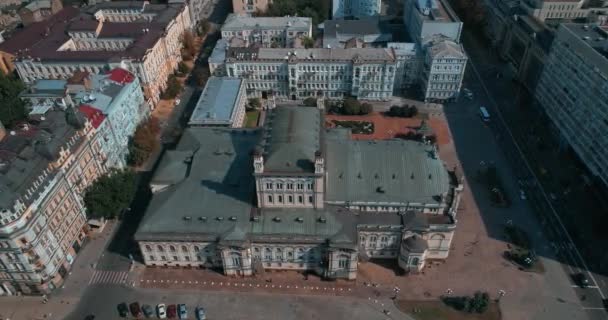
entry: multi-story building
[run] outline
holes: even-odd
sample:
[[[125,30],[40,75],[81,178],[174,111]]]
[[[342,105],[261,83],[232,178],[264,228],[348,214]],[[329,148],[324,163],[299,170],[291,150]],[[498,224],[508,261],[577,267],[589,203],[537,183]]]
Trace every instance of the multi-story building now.
[[[608,185],[608,141],[604,134],[608,129],[608,26],[577,24],[561,24],[558,29],[538,85],[536,89],[536,98],[564,144],[571,147],[593,175]]]
[[[97,131],[96,139],[107,157],[106,167],[121,168],[126,166],[129,139],[134,133],[138,125],[149,116],[150,108],[146,105],[138,78],[124,69],[116,68],[105,74],[91,75],[91,84],[90,89],[74,92],[73,100],[80,110],[90,121]]]
[[[425,38],[438,34],[441,34],[459,43],[462,30],[463,24],[447,2],[444,0],[404,0],[404,23],[409,33],[411,40],[416,43],[422,43]]]
[[[210,7],[213,1],[203,0],[168,0],[167,2],[170,4],[176,4],[185,3],[188,5],[191,22],[193,29],[201,21],[205,19],[205,18],[209,16],[209,12],[205,13],[205,10],[211,10],[212,8]]]
[[[31,122],[18,125],[16,129],[8,133],[2,130],[0,144],[0,292],[5,295],[47,293],[60,286],[69,271],[86,235],[87,222],[82,196],[86,187],[105,171],[105,156],[94,138],[95,130],[89,121],[72,108],[62,111],[57,108],[51,108],[45,112],[31,115]]]
[[[70,95],[68,93],[67,84],[67,80],[58,80],[44,79],[42,80],[37,80],[33,83],[23,92],[19,95],[21,99],[25,100],[31,111],[37,108],[50,108],[54,106],[63,107],[73,106],[73,102]]]
[[[608,9],[604,4],[605,1],[579,0],[525,0],[521,2],[521,8],[529,15],[542,22],[546,20],[571,20],[589,17],[592,14],[608,11]]]
[[[328,20],[323,23],[323,47],[330,48],[343,48],[366,47],[384,47],[386,43],[392,40],[392,34],[387,24],[382,22],[380,18],[367,18],[358,20]]]
[[[247,96],[252,97],[260,97],[265,98],[271,95],[284,99],[302,99],[308,97],[325,97],[331,99],[338,99],[349,96],[370,100],[384,100],[392,97],[394,80],[396,69],[396,58],[392,49],[380,48],[357,48],[353,49],[335,48],[297,49],[271,48],[229,48],[226,58],[226,68],[228,76],[247,79]]]
[[[237,14],[253,14],[257,12],[264,12],[268,9],[268,5],[273,2],[270,0],[232,0],[232,4],[233,12]]]
[[[419,47],[414,43],[405,43],[391,42],[387,44],[387,48],[390,48],[394,50],[397,62],[394,87],[394,94],[397,95],[402,94],[408,90],[414,85],[418,84],[421,70],[422,61]]]
[[[207,82],[204,89],[199,98],[188,124],[191,126],[222,127],[238,128],[242,126],[245,116],[245,110],[247,102],[247,98],[245,92],[245,80],[237,78],[219,77],[210,77]]]
[[[456,223],[456,214],[463,187],[454,173],[447,171],[433,146],[413,141],[358,141],[351,138],[349,129],[324,129],[323,111],[316,108],[280,106],[269,111],[263,130],[212,128],[188,128],[175,150],[167,151],[151,181],[152,200],[135,236],[146,266],[170,266],[220,268],[227,275],[249,275],[262,273],[266,270],[294,270],[315,272],[326,278],[356,279],[359,257],[397,260],[400,267],[409,272],[421,271],[428,259],[447,259]]]
[[[47,19],[58,12],[63,8],[62,0],[33,0],[25,6],[18,10],[19,17],[24,26],[28,26],[33,23],[42,21]]]
[[[244,41],[245,46],[258,45],[264,47],[293,47],[304,37],[312,37],[312,19],[308,17],[252,17],[244,15],[230,14],[226,19],[221,28],[221,34],[223,39],[229,40],[236,36]]]
[[[332,5],[332,19],[357,18],[370,17],[379,15],[381,11],[381,0],[333,0]]]
[[[458,97],[461,88],[465,70],[468,59],[461,45],[442,35],[436,35],[425,40],[423,47],[423,65],[420,79],[425,101],[445,101],[452,100]]]
[[[188,7],[184,4],[173,5],[151,4],[147,2],[103,2],[81,12],[71,7],[65,8],[53,18],[30,26],[0,45],[0,52],[3,52],[3,61],[8,70],[12,70],[12,63],[23,82],[30,83],[38,79],[67,79],[77,70],[97,73],[118,67],[128,70],[139,78],[146,97],[152,107],[158,101],[161,93],[165,89],[168,76],[172,74],[181,60],[181,37],[184,31],[191,29],[190,17]]]

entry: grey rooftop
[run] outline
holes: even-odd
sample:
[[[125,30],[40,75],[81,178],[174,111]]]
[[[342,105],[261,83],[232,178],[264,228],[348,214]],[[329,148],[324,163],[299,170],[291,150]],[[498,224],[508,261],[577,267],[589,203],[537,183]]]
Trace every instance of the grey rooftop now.
[[[238,78],[220,77],[210,77],[207,82],[205,87],[198,100],[189,122],[189,125],[221,125],[230,126],[232,123],[232,115],[239,96],[239,93],[243,80]]]
[[[251,29],[258,29],[262,30],[275,29],[279,29],[302,30],[306,31],[310,29],[312,24],[312,19],[309,17],[253,17],[235,14],[233,13],[227,17],[221,29],[223,31],[239,31]]]
[[[279,48],[229,48],[227,59],[236,59],[237,61],[260,60],[284,60],[297,58],[298,60],[309,61],[321,60],[324,61],[341,61],[339,62],[351,61],[357,58],[366,61],[391,62],[395,60],[392,49],[382,48],[354,48],[350,49],[338,48],[321,48],[301,49]]]

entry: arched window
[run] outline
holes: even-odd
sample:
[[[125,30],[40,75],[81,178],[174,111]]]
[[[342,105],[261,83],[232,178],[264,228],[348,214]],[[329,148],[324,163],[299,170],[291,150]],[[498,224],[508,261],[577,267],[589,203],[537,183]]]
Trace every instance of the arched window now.
[[[160,245],[157,245],[157,250],[160,252],[164,252],[164,248]]]
[[[360,243],[365,243],[366,241],[366,237],[364,236],[360,236]]]
[[[151,247],[148,245],[146,245],[145,248],[146,251],[148,252],[152,251]]]
[[[265,251],[264,259],[267,261],[271,261],[273,260],[272,251],[270,248],[266,248]]]
[[[232,265],[236,267],[240,267],[241,265],[241,255],[239,253],[235,252],[234,251],[231,255]]]
[[[194,250],[197,254],[200,250],[201,249],[197,246],[194,246]]]
[[[418,257],[414,257],[413,259],[412,257],[411,264],[413,266],[418,266],[419,262],[419,258]]]
[[[182,248],[181,246],[182,252],[187,253],[188,252],[188,248],[186,246],[182,246]]]
[[[340,255],[338,259],[338,265],[339,269],[348,269],[350,264],[350,257],[347,255]]]
[[[176,248],[172,245],[169,247],[171,252],[175,252],[176,250]]]

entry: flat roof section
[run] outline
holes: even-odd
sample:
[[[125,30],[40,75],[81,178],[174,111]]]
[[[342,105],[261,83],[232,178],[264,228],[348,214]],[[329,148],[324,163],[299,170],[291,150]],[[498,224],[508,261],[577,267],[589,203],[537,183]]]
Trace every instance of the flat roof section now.
[[[243,80],[238,78],[220,77],[210,77],[200,97],[189,121],[189,125],[199,126],[214,125],[224,125],[228,126],[232,124],[232,115],[239,95],[239,91]]]

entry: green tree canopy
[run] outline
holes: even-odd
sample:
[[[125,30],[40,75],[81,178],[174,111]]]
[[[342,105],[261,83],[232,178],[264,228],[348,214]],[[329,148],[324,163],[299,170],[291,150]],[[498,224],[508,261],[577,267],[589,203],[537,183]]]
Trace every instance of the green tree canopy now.
[[[343,113],[346,115],[359,115],[361,110],[361,106],[359,102],[359,101],[354,98],[350,97],[349,97],[344,100],[343,105]]]
[[[163,95],[163,98],[170,99],[172,99],[176,97],[180,92],[182,88],[182,86],[178,80],[177,80],[176,76],[172,74],[172,75],[169,76],[167,83],[167,87]]]
[[[135,175],[133,171],[127,170],[120,170],[114,169],[99,178],[85,190],[84,201],[88,218],[113,218],[119,216],[124,209],[128,208],[134,196],[136,188],[135,181]]]
[[[4,74],[0,72],[0,120],[5,126],[9,127],[13,126],[16,122],[23,120],[27,117],[27,106],[26,102],[19,98],[19,95],[25,88],[24,84],[18,79],[12,76]]]

